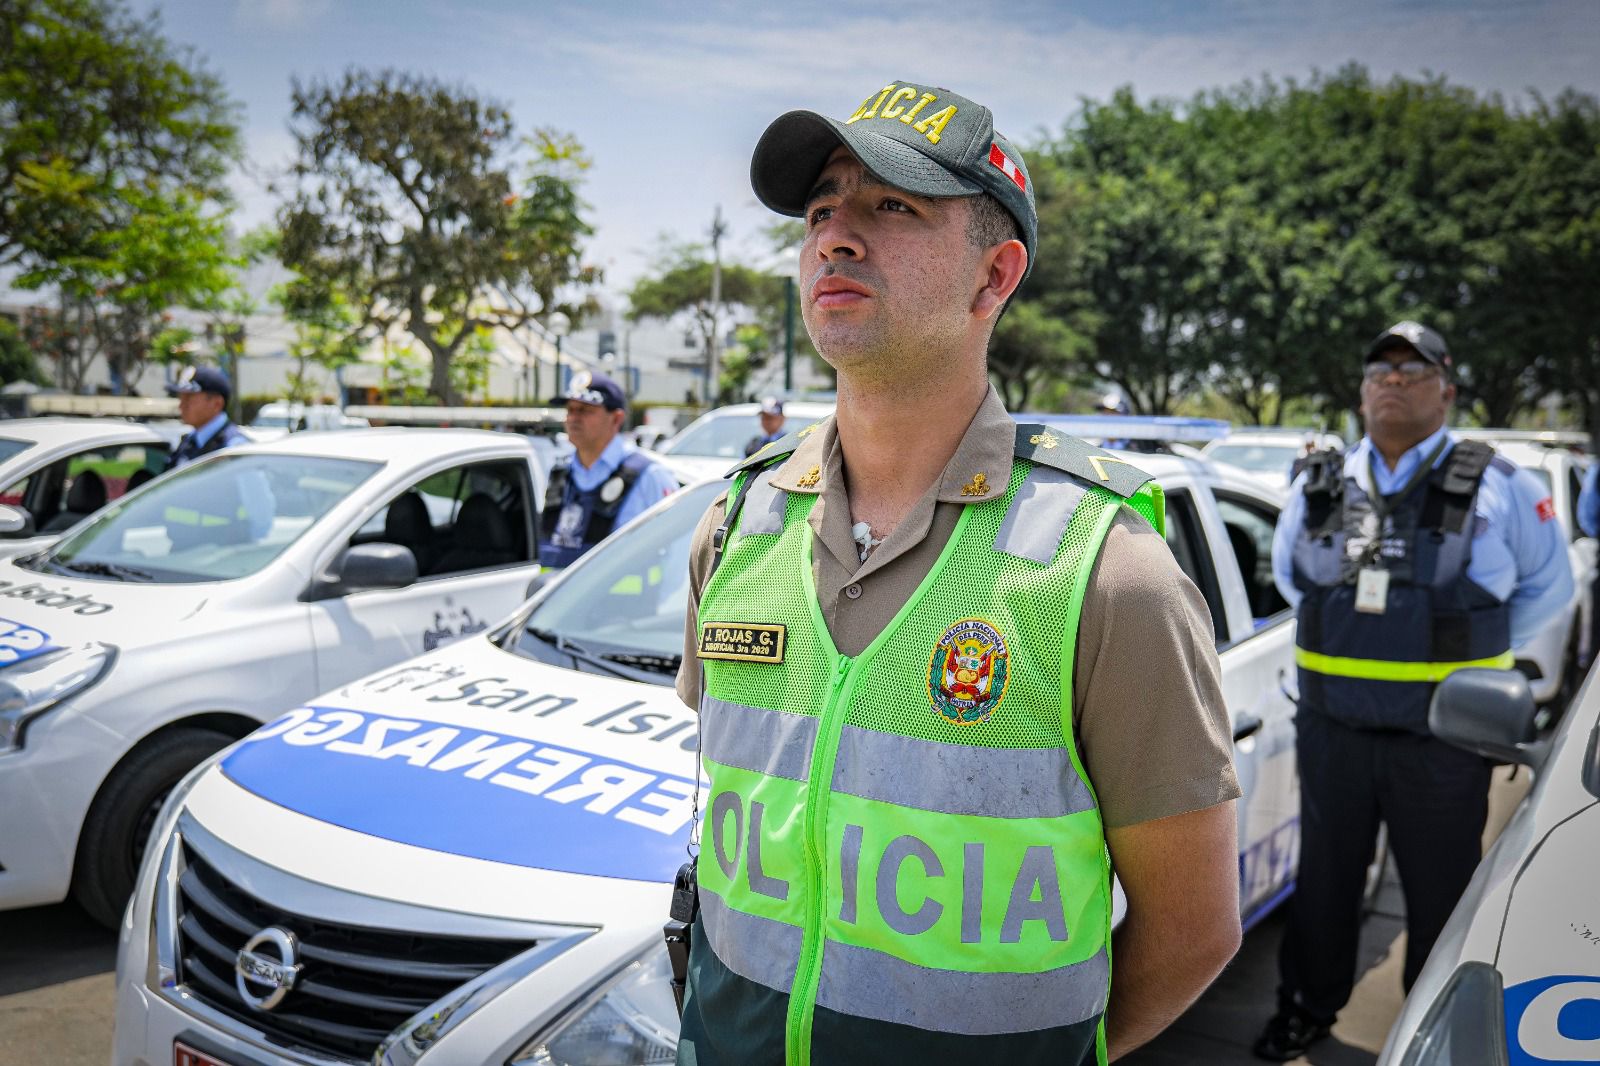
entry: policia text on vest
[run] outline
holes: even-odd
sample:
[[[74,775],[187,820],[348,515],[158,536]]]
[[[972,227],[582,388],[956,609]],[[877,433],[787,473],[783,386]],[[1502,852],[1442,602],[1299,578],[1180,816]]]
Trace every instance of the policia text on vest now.
[[[809,579],[813,496],[785,493],[769,483],[767,468],[794,449],[788,440],[740,466],[724,525],[722,558],[701,596],[698,615],[705,688],[700,707],[708,796],[683,1038],[701,1061],[904,1061],[965,1049],[982,1061],[1080,1063],[1104,1059],[1103,1019],[1110,987],[1110,868],[1099,810],[1076,755],[1069,694],[1060,689],[1061,658],[1073,648],[1084,587],[1112,519],[1129,502],[1159,530],[1164,520],[1160,489],[1134,468],[1119,463],[1104,482],[1089,471],[1087,445],[1055,437],[1051,453],[1036,447],[1044,427],[1024,426],[1005,491],[964,509],[940,559],[901,615],[859,657],[840,656],[818,614]],[[731,1046],[727,1018],[743,1019],[735,1031],[779,1046]],[[1027,606],[1047,603],[1065,607],[1045,618]]]

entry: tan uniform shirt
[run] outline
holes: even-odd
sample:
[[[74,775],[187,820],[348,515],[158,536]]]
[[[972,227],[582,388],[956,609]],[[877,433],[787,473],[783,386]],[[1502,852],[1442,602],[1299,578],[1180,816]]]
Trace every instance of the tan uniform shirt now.
[[[1200,592],[1181,570],[1164,542],[1137,513],[1125,509],[1109,532],[1087,587],[1080,620],[1072,702],[1077,741],[1107,827],[1119,827],[1202,809],[1240,796],[1210,614]],[[927,575],[948,539],[963,506],[986,499],[961,494],[978,472],[992,485],[1005,486],[1012,467],[1016,427],[992,387],[940,478],[863,563],[854,539],[837,431],[831,418],[820,424],[779,467],[771,482],[784,491],[820,496],[807,518],[815,536],[814,579],[822,615],[840,654],[857,656],[874,640]],[[691,595],[677,692],[688,706],[697,709],[704,678],[696,656],[698,600],[712,569],[711,535],[722,520],[726,497],[715,502],[696,530],[690,559]]]

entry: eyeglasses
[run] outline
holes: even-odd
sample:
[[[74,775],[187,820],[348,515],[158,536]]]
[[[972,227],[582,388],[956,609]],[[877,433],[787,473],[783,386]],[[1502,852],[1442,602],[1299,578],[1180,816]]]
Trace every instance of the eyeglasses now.
[[[1437,371],[1437,367],[1425,361],[1414,360],[1396,364],[1380,361],[1367,364],[1364,370],[1364,381],[1371,383],[1379,383],[1387,380],[1391,374],[1398,374],[1403,384],[1413,384],[1433,375]]]

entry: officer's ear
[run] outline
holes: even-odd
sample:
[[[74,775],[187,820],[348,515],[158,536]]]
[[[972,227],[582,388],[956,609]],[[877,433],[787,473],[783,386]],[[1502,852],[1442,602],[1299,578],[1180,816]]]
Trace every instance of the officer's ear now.
[[[619,409],[611,412],[614,433],[620,431],[626,419],[626,415],[625,411]]]

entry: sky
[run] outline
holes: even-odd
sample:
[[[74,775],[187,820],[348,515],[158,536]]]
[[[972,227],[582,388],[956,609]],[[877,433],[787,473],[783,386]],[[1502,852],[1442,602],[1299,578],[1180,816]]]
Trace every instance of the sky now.
[[[1570,87],[1600,95],[1600,0],[1089,0],[1082,2],[843,4],[664,3],[593,0],[583,3],[498,0],[135,0],[137,10],[159,10],[167,37],[194,48],[240,104],[248,162],[234,178],[242,227],[269,221],[278,196],[271,189],[295,154],[288,122],[290,79],[337,79],[348,67],[407,70],[471,89],[508,107],[519,132],[549,126],[575,134],[594,160],[582,190],[597,232],[588,249],[617,293],[647,270],[662,237],[704,240],[719,204],[730,221],[727,255],[752,263],[767,255],[760,229],[775,218],[755,201],[748,180],[749,154],[767,123],[788,109],[808,108],[841,117],[892,80],[944,85],[993,109],[1000,132],[1023,144],[1061,128],[1084,98],[1101,99],[1128,85],[1142,98],[1179,97],[1264,76],[1302,80],[1359,61],[1377,77],[1434,75],[1517,102]]]

